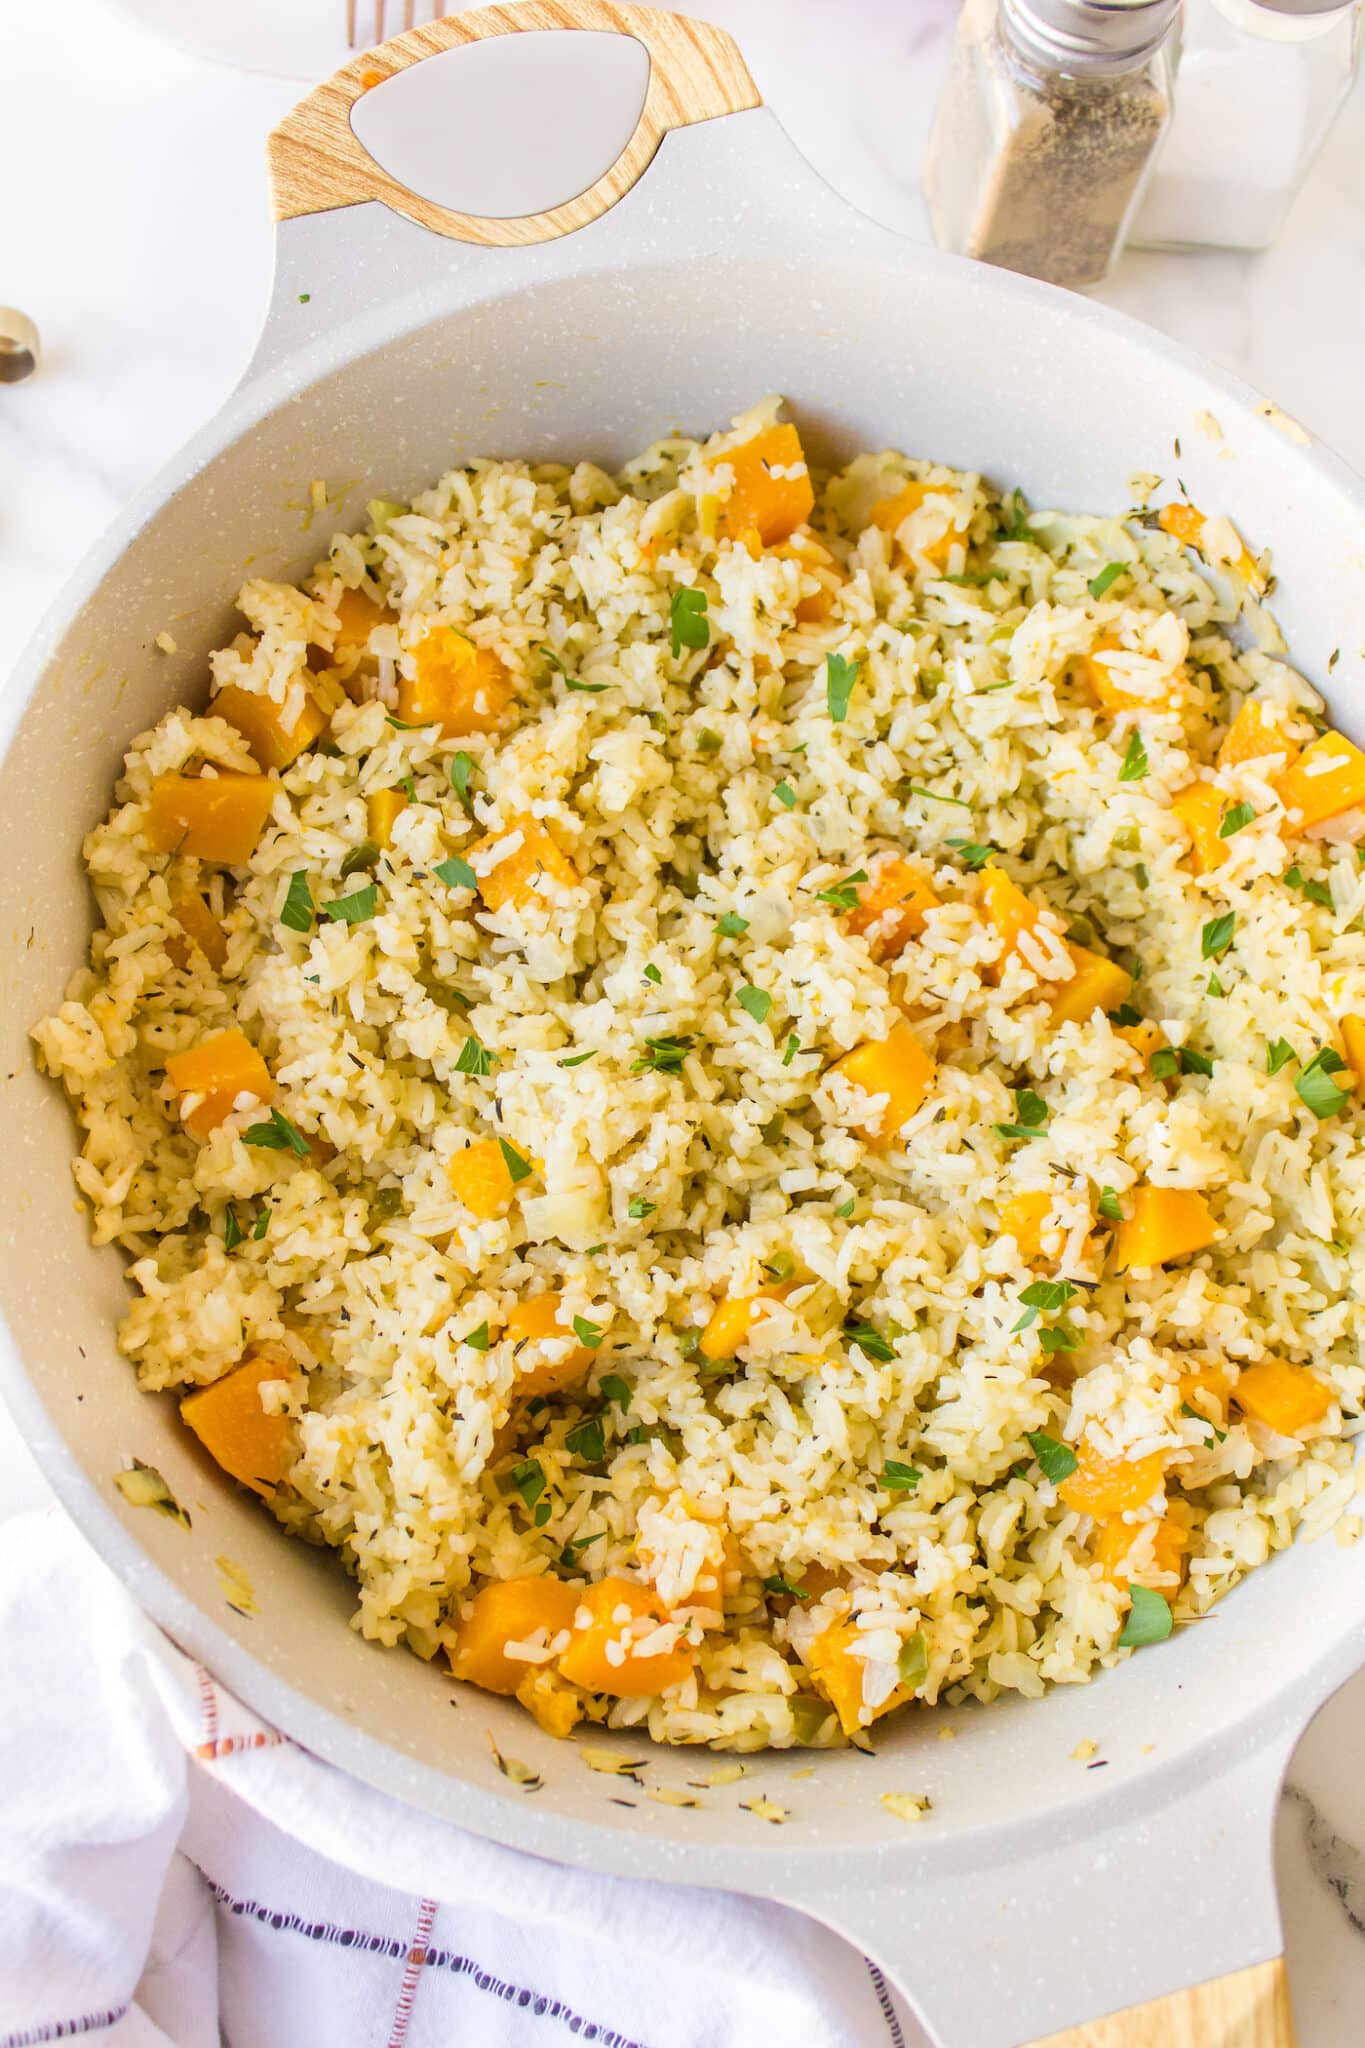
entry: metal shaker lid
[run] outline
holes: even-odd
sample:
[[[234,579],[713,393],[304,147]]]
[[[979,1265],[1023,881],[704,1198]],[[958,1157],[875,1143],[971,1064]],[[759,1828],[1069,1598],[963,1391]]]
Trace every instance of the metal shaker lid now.
[[[1151,55],[1161,46],[1178,15],[1180,0],[1002,0],[1002,9],[1017,37],[1045,62],[1071,70],[1107,70],[1125,68]]]

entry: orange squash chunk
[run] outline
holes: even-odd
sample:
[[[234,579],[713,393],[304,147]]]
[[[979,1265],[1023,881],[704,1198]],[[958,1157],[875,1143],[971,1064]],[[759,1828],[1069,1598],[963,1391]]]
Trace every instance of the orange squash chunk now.
[[[1132,976],[1116,962],[1072,942],[1067,942],[1067,950],[1073,962],[1074,974],[1063,986],[1052,1003],[1052,1020],[1058,1024],[1068,1021],[1087,1022],[1097,1009],[1103,1013],[1117,1008],[1128,999],[1132,986]]]
[[[562,1358],[538,1361],[520,1349],[516,1353],[518,1375],[514,1393],[516,1399],[546,1398],[565,1392],[582,1383],[592,1364],[595,1350],[576,1341],[572,1328],[558,1319],[563,1297],[559,1292],[548,1292],[517,1303],[508,1314],[500,1336],[519,1346],[535,1347],[547,1341],[570,1342],[570,1349]]]
[[[583,1710],[578,1695],[547,1666],[532,1666],[514,1691],[517,1701],[530,1712],[544,1732],[558,1739],[566,1739],[582,1718]]]
[[[875,858],[867,881],[857,886],[857,905],[843,919],[849,932],[867,936],[873,958],[881,962],[902,952],[911,939],[923,933],[926,914],[941,902],[921,871],[896,854]]]
[[[451,1155],[447,1163],[447,1175],[456,1197],[481,1220],[490,1220],[506,1215],[514,1198],[515,1186],[497,1139],[477,1140]]]
[[[734,480],[730,494],[722,508],[720,530],[723,538],[748,543],[748,535],[755,535],[760,549],[788,540],[794,531],[809,519],[814,508],[814,491],[797,429],[788,422],[767,428],[744,444],[721,451],[714,460],[731,468]]]
[[[746,1339],[755,1322],[761,1319],[767,1303],[782,1301],[796,1283],[786,1282],[764,1288],[751,1295],[728,1297],[716,1307],[699,1340],[699,1349],[703,1356],[712,1360],[731,1358]]]
[[[497,732],[505,723],[515,696],[513,679],[497,655],[447,625],[432,628],[412,651],[416,674],[413,678],[400,677],[397,685],[398,715],[405,723],[416,725],[439,723],[445,738]]]
[[[662,1625],[670,1618],[654,1593],[640,1584],[610,1577],[579,1592],[572,1642],[558,1660],[562,1678],[587,1690],[620,1698],[653,1695],[681,1684],[692,1671],[693,1656],[685,1646],[641,1656],[634,1653],[634,1644],[650,1632],[636,1624]],[[589,1618],[585,1624],[581,1619],[584,1608]]]
[[[1330,730],[1305,749],[1291,768],[1275,780],[1275,787],[1287,809],[1286,829],[1303,831],[1365,803],[1365,754],[1342,735]]]
[[[547,883],[566,890],[578,887],[580,879],[576,868],[541,824],[527,814],[512,818],[505,827],[488,835],[465,850],[465,858],[478,868],[477,855],[519,832],[521,844],[505,854],[489,872],[480,876],[479,892],[488,909],[498,912],[509,904],[519,909],[551,893],[543,884]]]
[[[187,891],[172,899],[171,912],[181,931],[168,937],[167,950],[174,963],[182,969],[188,966],[193,949],[197,948],[215,972],[221,972],[227,953],[227,939],[220,924],[198,891]]]
[[[1129,1585],[1133,1583],[1151,1586],[1169,1600],[1175,1599],[1184,1570],[1184,1553],[1190,1541],[1187,1529],[1167,1517],[1156,1523],[1152,1546],[1152,1564],[1131,1574],[1124,1568],[1137,1539],[1147,1525],[1132,1525],[1119,1516],[1109,1516],[1098,1522],[1092,1543],[1092,1554],[1105,1576],[1116,1584]],[[1172,1586],[1168,1576],[1158,1585],[1153,1584],[1159,1574],[1174,1576],[1178,1584]]]
[[[1184,503],[1169,503],[1160,510],[1158,521],[1161,528],[1185,546],[1202,552],[1207,521],[1204,513],[1192,505]],[[1258,564],[1243,544],[1238,558],[1232,566],[1258,595],[1266,590],[1266,582]]]
[[[1040,1257],[1043,1230],[1052,1209],[1053,1197],[1049,1191],[1020,1191],[1009,1198],[1001,1207],[999,1221],[1000,1234],[1014,1237],[1022,1259],[1031,1262]]]
[[[1132,1214],[1117,1226],[1115,1235],[1119,1270],[1164,1265],[1205,1248],[1216,1240],[1217,1228],[1203,1196],[1194,1190],[1142,1185],[1131,1195]]]
[[[1232,1397],[1242,1412],[1284,1436],[1292,1436],[1324,1419],[1335,1398],[1326,1386],[1303,1366],[1272,1359],[1243,1368],[1234,1387]]]
[[[1081,676],[1098,707],[1115,716],[1124,711],[1157,711],[1169,709],[1176,700],[1177,682],[1172,677],[1164,694],[1152,695],[1125,686],[1107,657],[1124,652],[1117,640],[1109,636],[1101,636],[1090,653],[1081,657],[1078,664]]]
[[[1228,1401],[1232,1384],[1231,1377],[1215,1365],[1204,1364],[1180,1375],[1176,1385],[1183,1405],[1203,1419],[1221,1427],[1226,1423]]]
[[[149,795],[143,837],[149,850],[160,853],[179,853],[219,864],[244,865],[252,856],[270,813],[277,785],[267,777],[220,772],[209,778],[171,774],[156,779]]]
[[[211,714],[224,718],[239,731],[259,765],[266,770],[283,770],[317,739],[329,723],[328,715],[308,692],[294,724],[285,724],[284,706],[268,696],[229,684],[217,692],[208,707]]]
[[[180,1403],[181,1417],[221,1468],[240,1483],[265,1498],[286,1478],[295,1452],[294,1422],[288,1415],[267,1413],[261,1404],[259,1389],[263,1382],[287,1379],[289,1371],[277,1362],[251,1356],[215,1382],[185,1396]]]
[[[862,1695],[866,1661],[851,1653],[860,1633],[851,1622],[840,1620],[827,1627],[814,1639],[806,1653],[807,1665],[818,1691],[834,1706],[843,1733],[850,1737],[913,1697],[908,1688],[899,1684],[877,1708],[866,1706]]]
[[[1340,1019],[1340,1027],[1344,1051],[1356,1089],[1365,1087],[1365,1017],[1357,1014],[1347,1014]]]
[[[1282,729],[1270,708],[1255,698],[1249,698],[1243,704],[1228,729],[1218,749],[1217,764],[1220,769],[1232,769],[1251,761],[1281,755],[1283,769],[1290,769],[1299,758],[1300,748]]]
[[[506,1655],[506,1644],[525,1642],[543,1628],[546,1642],[571,1628],[581,1595],[579,1587],[542,1574],[487,1583],[458,1615],[456,1642],[448,1657],[454,1676],[494,1693],[512,1696],[534,1671],[545,1668]]]
[[[1138,1459],[1106,1458],[1095,1451],[1087,1439],[1076,1446],[1077,1470],[1058,1486],[1058,1495],[1068,1508],[1099,1518],[1135,1510],[1149,1500],[1162,1481],[1167,1454],[1159,1451]]]
[[[362,590],[348,588],[342,591],[331,607],[338,619],[339,627],[332,649],[333,660],[339,663],[344,659],[367,649],[370,636],[375,627],[381,624],[396,623],[398,614],[378,603]]]
[[[937,497],[944,500],[946,509],[952,494],[950,487],[929,485],[921,480],[913,479],[906,482],[899,492],[875,505],[871,514],[871,523],[883,531],[894,535],[902,523],[929,498]],[[953,544],[967,541],[967,529],[951,519],[943,533],[925,546],[921,551],[927,560],[940,567],[946,564]]]
[[[927,1097],[935,1075],[935,1064],[908,1024],[898,1023],[884,1041],[863,1043],[837,1061],[831,1070],[841,1073],[869,1096],[888,1098],[875,1130],[865,1131],[866,1142],[875,1147],[888,1146]]]
[[[215,1035],[186,1051],[168,1057],[165,1070],[177,1097],[193,1094],[203,1098],[184,1118],[186,1126],[196,1137],[205,1137],[231,1114],[239,1096],[248,1095],[264,1106],[274,1100],[275,1086],[263,1058],[240,1031],[234,1029]]]
[[[1192,849],[1188,865],[1195,876],[1207,874],[1225,861],[1229,852],[1228,842],[1220,837],[1220,828],[1228,800],[1212,782],[1196,781],[1175,794],[1171,801],[1171,810],[1191,839]]]
[[[1165,1034],[1155,1022],[1144,1019],[1135,1025],[1114,1027],[1115,1035],[1131,1046],[1139,1054],[1145,1066],[1149,1064],[1152,1054],[1167,1044]]]
[[[378,846],[386,849],[391,845],[393,823],[408,801],[406,792],[395,789],[386,789],[371,793],[366,800],[367,828],[368,837]]]
[[[1003,950],[1001,961],[986,971],[992,979],[999,980],[1006,959],[1016,951],[1021,934],[1037,927],[1042,908],[1022,891],[1004,871],[991,863],[981,870],[981,906],[988,921],[1001,937]]]

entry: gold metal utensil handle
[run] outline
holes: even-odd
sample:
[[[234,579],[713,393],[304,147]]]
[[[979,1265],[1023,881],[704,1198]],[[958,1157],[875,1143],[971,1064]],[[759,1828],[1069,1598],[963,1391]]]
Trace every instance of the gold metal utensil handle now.
[[[1048,2037],[1033,2048],[1295,2048],[1285,1963],[1278,1958]]]
[[[730,35],[707,23],[608,0],[513,0],[417,26],[356,58],[315,89],[271,133],[267,151],[274,218],[281,221],[379,199],[418,225],[455,239],[490,246],[517,246],[549,240],[586,225],[601,216],[637,182],[668,131],[762,105],[756,87]],[[628,143],[611,167],[587,191],[545,212],[505,220],[463,214],[420,197],[386,172],[360,142],[351,125],[351,110],[365,92],[432,55],[490,38],[531,31],[579,29],[613,32],[633,37],[647,50],[651,69],[643,109]]]

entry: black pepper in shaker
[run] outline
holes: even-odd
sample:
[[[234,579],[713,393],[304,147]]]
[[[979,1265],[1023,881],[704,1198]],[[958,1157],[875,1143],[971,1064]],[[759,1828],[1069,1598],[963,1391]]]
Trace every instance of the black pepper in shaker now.
[[[967,0],[935,117],[925,175],[931,221],[941,247],[1074,289],[1102,282],[1120,247],[1172,109],[1167,43],[1180,0]]]

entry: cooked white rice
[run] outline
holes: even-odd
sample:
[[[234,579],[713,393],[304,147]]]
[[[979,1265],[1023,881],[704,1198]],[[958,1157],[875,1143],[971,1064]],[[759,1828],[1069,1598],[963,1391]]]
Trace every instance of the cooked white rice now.
[[[1257,813],[1202,878],[1171,806],[1253,693],[1308,742],[1321,706],[1236,570],[1237,536],[1210,520],[1203,562],[1142,518],[1024,513],[980,479],[893,454],[863,456],[820,486],[812,523],[838,574],[714,537],[726,452],[773,416],[751,413],[727,442],[662,441],[624,471],[479,461],[333,545],[302,591],[253,581],[240,599],[254,634],[214,659],[216,676],[298,708],[335,633],[338,593],[359,587],[399,615],[331,677],[350,685],[324,743],[278,775],[270,821],[247,867],[210,869],[142,843],[151,783],[186,766],[254,767],[235,727],[180,706],[133,743],[112,812],[84,848],[103,923],[64,1004],[34,1035],[85,1131],[75,1173],[96,1240],[126,1247],[135,1294],[119,1339],[147,1390],[207,1385],[250,1355],[276,1359],[298,1452],[272,1506],[285,1526],[338,1548],[358,1581],[358,1627],[428,1657],[454,1643],[473,1588],[523,1574],[648,1579],[677,1608],[724,1533],[733,1567],[722,1626],[665,1621],[662,1640],[691,1647],[692,1674],[662,1696],[579,1699],[585,1713],[668,1740],[744,1747],[844,1740],[807,1660],[822,1629],[853,1616],[867,1723],[906,1674],[918,1698],[953,1702],[1082,1681],[1119,1657],[1130,1591],[1094,1560],[1095,1528],[1042,1472],[1030,1434],[1109,1457],[1161,1455],[1124,1570],[1193,1618],[1297,1532],[1323,1530],[1351,1498],[1365,1291],[1365,1179],[1355,1099],[1320,1118],[1295,1084],[1365,998],[1365,882],[1349,817],[1324,835],[1293,836],[1271,781],[1253,765],[1218,772],[1219,791]],[[245,1102],[201,1143],[184,1130],[164,1061],[233,1025],[262,1050],[291,1125],[335,1149],[325,1160],[243,1143],[261,1108]],[[490,737],[400,729],[388,711],[418,641],[441,621],[497,653],[517,683],[510,728]],[[1052,1016],[1065,933],[1141,969],[1131,1001],[1212,1070],[1156,1074],[1103,1013],[1058,1026]],[[528,814],[544,822],[582,879],[495,915],[432,869]],[[530,1412],[513,1395],[523,1362],[498,1334],[515,1303],[550,1288],[603,1336],[581,1387]],[[887,847],[906,851],[942,899],[917,939],[883,962],[822,895]],[[864,1142],[879,1108],[830,1067],[907,1015],[938,1064],[929,1096],[886,1150]],[[1142,1183],[1202,1191],[1218,1227],[1212,1246],[1168,1267],[1116,1273],[1112,1216]],[[1331,1399],[1312,1427],[1281,1437],[1236,1406],[1238,1373],[1271,1357],[1309,1368]],[[506,1217],[479,1222],[451,1190],[450,1155],[493,1134],[532,1164]],[[1180,705],[1104,713],[1077,683],[1076,661],[1098,644],[1130,650],[1129,677],[1184,678]],[[1012,959],[980,914],[982,846],[1052,915]],[[715,1306],[777,1278],[797,1282],[719,1365],[696,1348]],[[196,951],[177,967],[172,898],[187,880],[205,892],[228,937],[221,975]],[[291,932],[279,913],[298,870],[318,906],[377,881],[375,915]],[[341,866],[367,836],[366,795],[412,780],[387,853],[344,880]],[[1021,1189],[1052,1193],[1040,1251],[1026,1260],[1001,1211]],[[706,591],[708,644],[670,650],[670,601],[682,585]],[[1234,1387],[1218,1427],[1187,1405],[1177,1381],[1206,1365]],[[868,519],[911,476],[937,491],[893,536]],[[1143,1532],[1166,1518],[1188,1545],[1179,1592]],[[1021,1330],[1023,1290],[1062,1275],[1075,1293]],[[831,718],[827,655],[858,663],[846,718]],[[636,1069],[649,1040],[683,1041],[675,1070]],[[605,1457],[588,1463],[567,1439],[600,1414]],[[486,1076],[459,1068],[469,1038],[498,1056]],[[1227,951],[1205,957],[1205,926],[1236,916]],[[1035,1112],[1020,1089],[1047,1105],[1031,1138],[996,1133]],[[828,586],[828,616],[798,623],[794,608]],[[1149,772],[1119,779],[1136,730]],[[458,753],[475,762],[463,803],[449,772]],[[1269,1073],[1267,1046],[1284,1039],[1298,1058]],[[1099,598],[1087,586],[1111,562],[1125,567]]]

